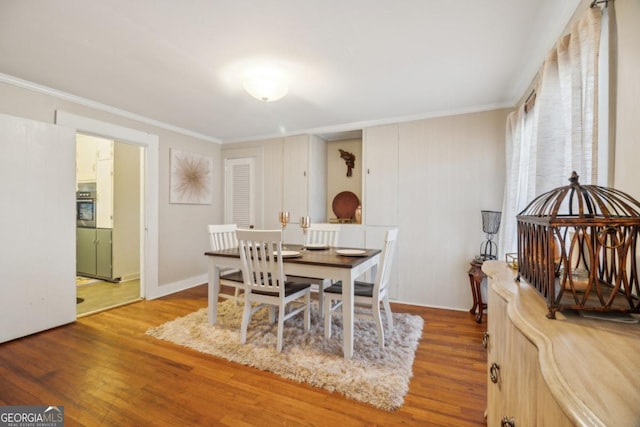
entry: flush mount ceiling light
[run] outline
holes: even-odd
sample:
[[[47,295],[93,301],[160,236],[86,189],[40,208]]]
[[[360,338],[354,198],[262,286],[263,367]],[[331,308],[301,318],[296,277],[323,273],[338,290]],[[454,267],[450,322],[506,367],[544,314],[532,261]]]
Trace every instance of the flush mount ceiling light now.
[[[267,102],[277,101],[287,95],[288,91],[288,87],[283,78],[274,72],[255,72],[247,75],[243,82],[243,86],[248,93],[255,98],[262,101]]]

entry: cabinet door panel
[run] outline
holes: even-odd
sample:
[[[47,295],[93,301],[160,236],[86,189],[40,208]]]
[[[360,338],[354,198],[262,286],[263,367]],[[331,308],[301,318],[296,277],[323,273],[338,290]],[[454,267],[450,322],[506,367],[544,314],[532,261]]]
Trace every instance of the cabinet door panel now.
[[[501,373],[504,377],[505,387],[503,396],[507,402],[505,406],[505,413],[499,414],[500,418],[504,416],[515,419],[516,425],[537,425],[537,391],[541,384],[541,374],[538,367],[537,349],[528,339],[524,337],[508,317],[506,323],[509,346]]]
[[[113,228],[113,166],[114,164],[113,159],[97,160],[97,193],[98,197],[96,207],[96,224],[98,228]]]
[[[398,125],[387,125],[365,129],[363,149],[365,160],[365,185],[364,220],[367,225],[398,225]]]
[[[308,189],[309,139],[308,135],[301,135],[284,138],[283,161],[284,168],[283,199],[283,209],[290,212],[290,222],[298,225],[300,217],[308,215],[308,200],[309,196]]]
[[[542,376],[538,359],[538,348],[524,336],[511,320],[507,313],[507,302],[491,289],[491,282],[489,288],[488,315],[488,370],[494,362],[499,365],[499,380],[497,384],[488,379],[487,426],[499,425],[503,417],[514,420],[516,425],[539,426],[573,426],[553,397]]]
[[[494,363],[500,370],[504,368],[508,343],[508,337],[506,331],[506,322],[508,321],[506,313],[507,306],[506,301],[489,288],[488,307],[489,312],[487,318],[489,335],[487,349],[488,353],[487,364],[487,382],[488,386],[487,395],[488,402],[487,413],[487,425],[492,426],[500,425],[500,419],[505,413],[505,398],[506,394],[504,380],[503,376],[498,376],[499,380],[495,383],[490,380],[490,372]]]
[[[96,182],[96,164],[97,150],[95,142],[93,138],[79,133],[76,137],[76,167],[77,175],[76,180],[79,182]]]
[[[92,276],[96,274],[96,255],[95,257],[96,249],[95,242],[96,236],[95,229],[91,228],[77,228],[77,237],[76,250],[77,254],[76,259],[76,269],[78,274],[84,274]]]
[[[96,229],[96,248],[97,276],[112,279],[112,229]]]

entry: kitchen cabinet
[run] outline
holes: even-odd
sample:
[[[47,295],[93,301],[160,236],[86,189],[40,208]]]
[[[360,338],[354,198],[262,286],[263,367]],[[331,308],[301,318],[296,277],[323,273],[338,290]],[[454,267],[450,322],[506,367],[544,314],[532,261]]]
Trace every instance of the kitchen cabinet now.
[[[96,182],[96,167],[97,155],[96,146],[92,138],[85,135],[78,134],[76,138],[76,179],[78,183],[92,182]]]
[[[114,161],[112,157],[104,159],[97,159],[96,166],[97,177],[96,184],[97,195],[96,204],[96,226],[99,228],[113,228],[114,190]]]
[[[399,129],[397,124],[388,125],[365,128],[363,135],[364,182],[363,220],[366,225],[383,226],[398,225],[398,195],[399,171],[398,167]]]
[[[283,164],[287,166],[283,170],[283,200],[282,209],[290,212],[290,222],[297,225],[301,216],[310,216],[312,222],[326,222],[326,142],[317,136],[309,135],[298,135],[283,138]]]
[[[114,141],[82,134],[77,134],[76,139],[76,181],[80,183],[91,182],[95,182],[101,178],[99,171],[99,161],[113,159]]]
[[[96,222],[97,230],[92,233],[91,229],[78,229],[77,264],[77,274],[114,280],[135,278],[139,277],[140,261],[140,235],[141,189],[140,161],[142,154],[141,148],[131,144],[119,143],[109,140],[81,135],[77,135],[77,158],[87,157],[86,161],[92,163],[92,167],[82,167],[93,171],[96,190]],[[91,154],[78,154],[79,150]]]
[[[76,269],[78,275],[98,278],[108,280],[118,280],[113,277],[112,270],[112,230],[100,228],[83,228],[77,227],[76,254]]]
[[[489,279],[487,348],[488,354],[487,425],[544,426],[589,426],[636,425],[640,417],[640,378],[637,374],[640,367],[637,355],[640,351],[640,329],[638,323],[622,323],[585,318],[571,311],[558,313],[554,321],[546,317],[548,309],[545,301],[536,290],[523,280],[519,282],[514,280],[517,273],[501,261],[485,261],[482,268]]]

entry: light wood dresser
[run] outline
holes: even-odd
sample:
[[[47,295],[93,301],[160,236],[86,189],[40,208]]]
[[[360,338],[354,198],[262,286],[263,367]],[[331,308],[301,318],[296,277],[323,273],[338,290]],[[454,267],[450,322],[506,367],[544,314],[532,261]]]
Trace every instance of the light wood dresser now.
[[[486,261],[481,270],[489,277],[488,316],[488,334],[485,338],[488,351],[488,391],[487,426],[640,426],[640,323],[623,323],[585,318],[572,311],[558,312],[555,321],[546,317],[548,310],[545,300],[523,280],[516,282],[517,273],[501,261]]]

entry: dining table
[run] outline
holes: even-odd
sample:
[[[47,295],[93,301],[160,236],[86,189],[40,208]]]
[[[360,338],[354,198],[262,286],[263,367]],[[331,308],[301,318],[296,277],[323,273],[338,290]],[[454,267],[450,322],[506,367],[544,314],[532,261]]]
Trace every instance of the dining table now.
[[[370,271],[371,277],[375,277],[380,258],[381,250],[377,249],[372,249],[329,247],[322,249],[306,249],[302,245],[284,244],[287,252],[298,252],[292,256],[283,256],[283,265],[285,274],[289,276],[305,277],[317,279],[329,279],[342,282],[343,304],[342,310],[343,322],[343,356],[349,359],[353,357],[354,313],[354,283],[357,278]],[[219,279],[221,269],[233,268],[242,270],[240,255],[238,248],[204,252],[208,259],[208,320],[211,325],[215,325],[217,321],[218,298],[220,287]]]

